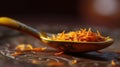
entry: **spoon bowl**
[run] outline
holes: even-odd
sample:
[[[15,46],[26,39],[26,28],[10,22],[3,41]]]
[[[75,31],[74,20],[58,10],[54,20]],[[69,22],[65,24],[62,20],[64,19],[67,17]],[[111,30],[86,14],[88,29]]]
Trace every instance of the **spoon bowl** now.
[[[58,41],[47,39],[46,37],[42,37],[42,42],[43,42],[56,49],[60,51],[69,52],[75,52],[73,53],[80,52],[86,52],[95,51],[105,48],[109,46],[114,42],[112,38],[110,38],[103,42],[81,42],[67,41]]]
[[[41,30],[40,32],[33,28],[22,23],[11,18],[5,17],[0,17],[0,26],[4,26],[12,29],[17,30],[24,33],[28,34],[38,39],[42,42],[43,42],[48,45],[60,51],[67,52],[75,52],[73,53],[80,52],[85,52],[96,51],[107,47],[113,44],[114,40],[112,38],[108,38],[106,41],[98,42],[80,42],[68,41],[64,41],[52,40],[46,37],[51,37],[52,34],[43,32]]]

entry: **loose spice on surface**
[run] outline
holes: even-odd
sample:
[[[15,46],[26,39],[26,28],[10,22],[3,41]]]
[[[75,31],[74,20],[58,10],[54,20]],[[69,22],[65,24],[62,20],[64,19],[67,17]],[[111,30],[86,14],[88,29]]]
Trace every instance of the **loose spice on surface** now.
[[[21,44],[17,46],[16,45],[15,52],[10,55],[15,56],[16,56],[24,54],[26,52],[30,51],[37,52],[46,50],[46,47],[40,47],[32,48],[34,47],[30,44]]]

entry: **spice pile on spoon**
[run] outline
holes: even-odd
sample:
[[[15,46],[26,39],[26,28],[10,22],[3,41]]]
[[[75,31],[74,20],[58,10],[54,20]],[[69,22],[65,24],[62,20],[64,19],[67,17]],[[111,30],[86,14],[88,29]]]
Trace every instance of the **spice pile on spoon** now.
[[[81,29],[77,31],[72,31],[67,33],[66,34],[64,30],[62,33],[58,33],[57,35],[53,35],[52,38],[49,39],[56,40],[69,41],[82,42],[101,42],[107,40],[107,38],[110,38],[108,37],[102,36],[98,30],[96,33],[94,31],[93,33],[90,27],[88,30],[84,29]]]

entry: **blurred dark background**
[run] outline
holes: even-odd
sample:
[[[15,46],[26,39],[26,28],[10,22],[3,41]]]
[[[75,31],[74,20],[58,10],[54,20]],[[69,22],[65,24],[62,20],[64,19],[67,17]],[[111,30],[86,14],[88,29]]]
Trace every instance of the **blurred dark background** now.
[[[56,20],[55,24],[57,21],[61,21],[62,22],[58,22],[59,23],[63,22],[61,20],[65,20],[67,21],[62,23],[76,23],[82,25],[80,24],[85,24],[97,26],[103,26],[111,28],[119,28],[120,24],[119,25],[120,19],[120,1],[118,0],[1,0],[0,5],[0,16],[7,16],[19,19],[24,18],[24,20],[29,19],[37,18],[38,16],[41,21],[44,18],[49,18],[55,20]],[[54,22],[55,21],[50,21],[51,23],[55,23]],[[33,19],[36,20],[38,19]],[[60,19],[58,20],[55,19]],[[47,19],[44,19],[45,20]]]
[[[1,12],[0,14],[4,15],[15,14],[38,14],[42,15],[40,14],[44,15],[42,14],[47,15],[69,15],[76,16],[77,14],[76,15],[77,7],[77,0],[72,1],[74,0],[9,0],[11,1],[7,0],[3,0],[2,2],[1,0],[0,9],[1,7],[0,12]]]

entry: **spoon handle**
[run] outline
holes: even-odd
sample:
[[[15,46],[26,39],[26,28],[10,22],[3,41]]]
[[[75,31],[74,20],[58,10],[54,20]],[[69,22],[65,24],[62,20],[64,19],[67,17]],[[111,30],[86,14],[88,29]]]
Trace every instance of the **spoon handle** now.
[[[40,32],[35,29],[33,29],[33,28],[22,23],[11,18],[7,17],[0,17],[0,26],[4,26],[9,28],[14,29],[19,31],[33,36],[38,39],[42,39],[40,37]]]

